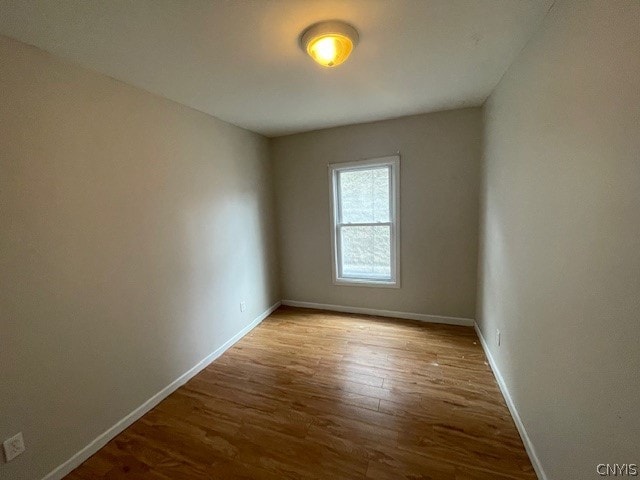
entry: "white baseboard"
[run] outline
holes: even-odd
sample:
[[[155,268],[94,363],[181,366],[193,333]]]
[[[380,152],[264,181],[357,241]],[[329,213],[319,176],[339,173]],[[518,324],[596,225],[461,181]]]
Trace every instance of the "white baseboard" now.
[[[190,369],[115,424],[97,437],[90,443],[45,476],[42,480],[60,480],[80,465],[104,446],[112,439],[140,418],[176,390],[187,382],[259,324],[280,306],[281,302],[276,302],[244,328],[218,348]]]
[[[537,455],[533,444],[527,432],[510,394],[503,377],[492,355],[477,323],[475,323],[474,327],[481,344],[498,384],[516,426],[533,467],[539,480],[549,480]]]
[[[357,307],[325,304],[288,300],[282,300],[282,305],[305,308],[360,314],[397,318],[415,320],[432,323],[436,323],[467,326],[475,326],[474,319],[456,317],[452,317],[405,312],[401,312]]]

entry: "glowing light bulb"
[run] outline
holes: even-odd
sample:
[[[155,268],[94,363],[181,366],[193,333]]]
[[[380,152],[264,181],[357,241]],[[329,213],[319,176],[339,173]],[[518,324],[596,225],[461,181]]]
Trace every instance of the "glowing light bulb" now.
[[[329,66],[333,66],[337,57],[337,49],[336,42],[335,38],[331,37],[324,37],[319,40],[314,44],[313,48],[317,58],[320,62],[322,64]]]

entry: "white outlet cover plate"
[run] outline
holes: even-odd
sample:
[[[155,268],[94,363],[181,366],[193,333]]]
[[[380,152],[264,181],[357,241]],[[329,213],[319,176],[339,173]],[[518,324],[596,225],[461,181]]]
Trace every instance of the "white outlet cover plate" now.
[[[11,461],[25,451],[24,439],[21,432],[4,441],[3,445],[5,456],[7,462]]]

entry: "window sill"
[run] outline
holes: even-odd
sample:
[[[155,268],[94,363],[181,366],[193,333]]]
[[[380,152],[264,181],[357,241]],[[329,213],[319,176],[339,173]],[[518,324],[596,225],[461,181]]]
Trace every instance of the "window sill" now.
[[[351,279],[339,278],[333,280],[333,284],[337,286],[369,287],[386,288],[400,288],[400,282],[391,282],[379,281],[360,279]]]

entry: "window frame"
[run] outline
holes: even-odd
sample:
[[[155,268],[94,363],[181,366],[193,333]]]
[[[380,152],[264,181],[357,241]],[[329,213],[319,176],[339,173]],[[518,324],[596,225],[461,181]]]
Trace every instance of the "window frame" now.
[[[350,162],[328,164],[330,195],[330,218],[332,279],[334,285],[375,287],[400,288],[400,154],[388,156],[372,158]],[[391,279],[387,280],[347,277],[342,276],[340,266],[341,244],[339,237],[340,229],[343,225],[350,225],[338,223],[339,217],[338,176],[339,172],[344,171],[364,170],[380,166],[388,167],[390,174],[390,190],[389,194],[390,208],[390,222],[362,223],[350,223],[354,225],[389,225],[391,232]]]

